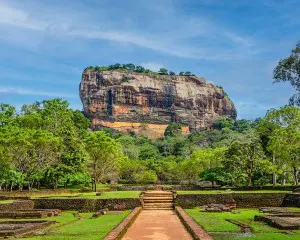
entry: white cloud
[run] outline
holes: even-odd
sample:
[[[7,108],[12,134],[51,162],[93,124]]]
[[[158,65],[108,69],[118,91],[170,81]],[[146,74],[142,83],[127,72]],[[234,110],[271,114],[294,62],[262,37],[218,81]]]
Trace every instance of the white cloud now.
[[[35,89],[21,88],[10,87],[0,86],[0,93],[5,93],[23,95],[39,96],[56,97],[62,97],[71,98],[75,98],[78,96],[76,95],[67,93],[55,92],[39,90]]]
[[[25,9],[21,9],[9,6],[8,4],[0,3],[0,25],[21,28],[41,33],[45,36],[39,36],[44,43],[49,36],[57,36],[71,39],[75,37],[78,39],[95,39],[132,44],[142,48],[146,48],[169,55],[184,58],[211,60],[226,60],[242,58],[247,55],[256,54],[257,52],[249,50],[254,46],[254,41],[248,37],[242,36],[214,23],[204,18],[198,18],[182,15],[178,15],[172,5],[168,5],[171,10],[166,15],[162,16],[162,13],[158,12],[158,18],[162,17],[167,20],[165,25],[156,31],[147,31],[133,27],[129,30],[120,30],[121,25],[111,27],[107,26],[108,24],[100,22],[96,24],[90,19],[81,19],[80,15],[76,16],[73,12],[68,19],[68,12],[65,12],[63,17],[60,13],[55,13],[51,18],[43,16],[43,12],[31,14]],[[232,43],[231,49],[224,49],[219,41]],[[113,21],[108,13],[105,22]],[[193,44],[189,43],[191,39],[202,42]],[[31,36],[36,41],[37,36]],[[25,41],[31,42],[27,37]],[[50,11],[51,7],[44,12]],[[75,16],[77,17],[74,23]]]
[[[20,27],[38,31],[42,31],[46,29],[47,24],[37,20],[30,18],[30,15],[25,11],[14,8],[7,5],[3,3],[0,3],[0,24],[5,24]]]

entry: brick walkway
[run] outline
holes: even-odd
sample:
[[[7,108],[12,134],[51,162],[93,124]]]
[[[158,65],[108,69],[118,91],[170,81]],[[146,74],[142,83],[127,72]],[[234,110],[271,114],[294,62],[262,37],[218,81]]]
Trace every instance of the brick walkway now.
[[[123,240],[178,240],[191,240],[193,239],[187,231],[174,211],[170,210],[143,210],[141,213],[129,229],[123,238]]]

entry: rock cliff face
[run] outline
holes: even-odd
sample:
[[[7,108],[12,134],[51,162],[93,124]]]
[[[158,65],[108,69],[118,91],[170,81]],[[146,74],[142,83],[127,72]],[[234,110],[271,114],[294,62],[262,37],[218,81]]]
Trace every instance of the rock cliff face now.
[[[82,101],[85,114],[91,119],[93,128],[109,127],[123,131],[130,131],[141,132],[150,137],[162,137],[169,122],[179,122],[183,124],[182,130],[187,133],[191,130],[210,128],[214,120],[221,116],[236,117],[236,111],[234,105],[226,95],[222,89],[218,88],[212,84],[207,84],[203,78],[191,76],[181,76],[159,75],[132,72],[128,73],[119,71],[105,71],[85,70],[82,76],[82,80],[80,86],[80,96]]]

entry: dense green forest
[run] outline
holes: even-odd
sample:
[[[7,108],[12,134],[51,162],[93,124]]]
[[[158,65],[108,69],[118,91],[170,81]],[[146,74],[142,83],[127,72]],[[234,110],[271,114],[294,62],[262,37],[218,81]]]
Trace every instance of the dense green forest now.
[[[21,112],[16,112],[15,108],[7,104],[0,104],[0,187],[5,190],[38,188],[43,187],[50,188],[84,186],[88,186],[92,183],[98,183],[119,180],[124,183],[154,183],[158,180],[164,183],[183,184],[194,184],[202,180],[208,180],[223,185],[233,186],[270,184],[276,181],[275,176],[280,183],[298,183],[298,175],[300,152],[300,109],[293,106],[287,106],[277,110],[270,110],[265,118],[254,121],[241,120],[221,119],[214,122],[214,130],[194,132],[189,135],[182,135],[179,123],[170,123],[163,138],[152,140],[145,137],[125,134],[109,129],[93,132],[88,129],[90,122],[80,111],[70,109],[67,101],[60,99],[53,99],[22,106]]]

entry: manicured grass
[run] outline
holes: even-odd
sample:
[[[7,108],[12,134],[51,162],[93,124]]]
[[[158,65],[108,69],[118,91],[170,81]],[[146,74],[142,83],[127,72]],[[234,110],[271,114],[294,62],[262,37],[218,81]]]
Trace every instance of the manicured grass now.
[[[113,191],[109,192],[102,192],[102,195],[97,197],[95,192],[81,193],[75,193],[65,194],[57,195],[59,194],[45,196],[51,198],[65,198],[69,197],[74,198],[98,198],[102,199],[115,198],[138,198],[141,192],[139,191]],[[37,196],[35,196],[31,198],[40,198]]]
[[[7,204],[12,203],[15,201],[13,200],[2,200],[1,199],[0,204]]]
[[[288,193],[289,191],[271,190],[261,190],[243,191],[239,191],[231,190],[233,191],[217,190],[190,190],[186,191],[177,191],[177,194],[222,194],[239,193]]]
[[[273,239],[289,239],[293,240],[300,239],[300,230],[291,231],[281,230],[271,227],[266,224],[262,222],[258,222],[254,221],[254,216],[260,214],[258,210],[252,209],[239,209],[232,212],[212,213],[200,211],[200,208],[196,208],[194,209],[186,209],[185,211],[198,223],[207,231],[217,240],[242,239],[264,240]],[[253,233],[251,233],[251,236],[247,236],[247,234],[243,234],[238,226],[225,220],[230,219],[238,221],[245,224],[249,226],[253,229]],[[289,235],[285,234],[288,232]]]
[[[109,192],[103,192],[102,196],[98,197],[101,198],[105,199],[110,198],[138,198],[141,193],[140,191],[113,191]]]
[[[117,214],[105,215],[100,217],[96,219],[91,218],[93,213],[81,213],[76,215],[75,212],[64,212],[62,216],[47,218],[49,220],[54,220],[58,221],[58,223],[44,230],[42,235],[27,238],[25,239],[32,240],[87,240],[85,239],[94,240],[98,240],[102,239],[115,227],[130,213],[130,211],[126,211],[121,214]]]
[[[291,235],[288,233],[250,233],[252,234],[244,233],[234,234],[230,234],[224,233],[226,234],[216,233],[210,233],[214,240],[299,240],[300,238],[300,234],[295,234]]]

